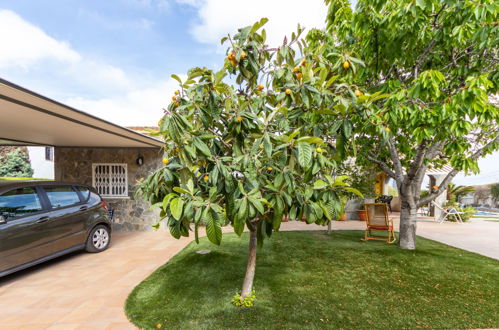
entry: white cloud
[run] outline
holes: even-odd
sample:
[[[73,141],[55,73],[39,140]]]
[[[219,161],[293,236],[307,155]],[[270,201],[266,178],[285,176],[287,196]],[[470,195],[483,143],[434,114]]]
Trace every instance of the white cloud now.
[[[178,89],[178,82],[172,79],[167,80],[154,84],[154,82],[149,83],[154,87],[130,90],[129,92],[111,97],[95,99],[85,98],[79,97],[66,99],[65,103],[71,106],[111,122],[124,126],[155,126],[163,114],[163,108],[169,104],[174,90]],[[186,77],[179,75],[182,80]]]
[[[72,49],[69,45],[50,36],[38,27],[25,20],[12,11],[0,10],[0,44],[3,48],[0,52],[0,75],[9,74],[20,78],[27,77],[31,84],[25,87],[44,94],[49,97],[57,95],[56,99],[78,109],[115,123],[129,126],[138,125],[142,126],[155,125],[162,114],[162,108],[168,104],[174,90],[179,88],[177,82],[171,79],[167,81],[163,80],[158,81],[143,75],[137,74],[133,75],[120,68],[101,60],[83,55]],[[14,79],[14,83],[22,83]]]
[[[25,21],[14,12],[7,10],[0,10],[0,44],[3,48],[0,52],[0,68],[16,66],[26,69],[31,65],[43,59],[54,59],[62,62],[73,63],[81,60],[81,56],[66,43],[52,38],[39,28]]]
[[[265,16],[270,19],[265,27],[267,34],[268,45],[274,46],[279,45],[283,40],[284,36],[296,31],[298,23],[307,29],[324,27],[327,10],[323,0],[311,0],[307,1],[299,0],[258,0],[246,1],[220,0],[177,0],[178,3],[194,6],[198,9],[199,21],[192,27],[191,32],[195,39],[204,43],[219,44],[219,40],[228,33],[232,34],[240,27],[250,25]]]

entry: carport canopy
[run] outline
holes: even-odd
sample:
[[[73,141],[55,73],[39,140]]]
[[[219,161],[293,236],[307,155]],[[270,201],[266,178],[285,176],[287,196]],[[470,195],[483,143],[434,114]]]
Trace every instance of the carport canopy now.
[[[104,147],[135,148],[160,148],[164,145],[162,141],[136,132],[75,109],[26,89],[0,78],[0,145],[50,146],[61,147],[89,147],[100,148]]]

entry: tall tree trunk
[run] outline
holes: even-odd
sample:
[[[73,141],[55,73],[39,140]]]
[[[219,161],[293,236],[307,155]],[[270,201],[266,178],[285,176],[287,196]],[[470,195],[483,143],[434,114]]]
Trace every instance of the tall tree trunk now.
[[[413,201],[411,201],[412,197],[410,193],[408,197],[406,194],[401,194],[401,211],[400,215],[399,238],[400,236],[399,244],[402,249],[412,250],[416,250],[416,239],[417,217],[417,204]]]
[[[246,298],[246,297],[251,295],[252,291],[254,275],[255,275],[256,261],[257,239],[256,227],[254,230],[250,230],[250,234],[248,254],[247,267],[245,276],[242,288],[242,292],[241,294],[242,298]]]

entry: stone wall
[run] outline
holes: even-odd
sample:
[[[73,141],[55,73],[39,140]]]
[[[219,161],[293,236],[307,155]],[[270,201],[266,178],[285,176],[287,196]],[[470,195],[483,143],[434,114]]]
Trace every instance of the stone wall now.
[[[134,194],[136,190],[136,185],[139,180],[146,177],[161,166],[162,153],[160,149],[116,148],[65,148],[55,147],[55,180],[67,182],[81,183],[88,185],[92,185],[92,163],[126,163],[128,176],[128,198],[104,198],[110,207],[114,209],[114,230],[121,231],[144,230],[151,230],[151,225],[155,224],[159,219],[159,210],[149,211],[150,204],[146,203],[139,197],[135,199]],[[136,160],[140,154],[144,159],[144,164],[141,166],[137,165]]]

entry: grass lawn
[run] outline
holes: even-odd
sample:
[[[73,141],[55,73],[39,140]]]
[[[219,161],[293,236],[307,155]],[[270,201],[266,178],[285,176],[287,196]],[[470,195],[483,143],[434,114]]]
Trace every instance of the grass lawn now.
[[[10,181],[27,180],[37,180],[54,181],[51,179],[41,179],[37,178],[23,177],[0,177],[0,181]]]
[[[245,269],[248,234],[241,239],[233,234],[224,234],[222,246],[216,247],[203,238],[200,245],[192,243],[135,288],[128,298],[125,307],[128,318],[140,328],[151,329],[161,322],[163,328],[188,329],[257,328],[261,329],[280,328],[411,328],[420,327],[443,328],[499,328],[499,261],[418,237],[418,251],[403,251],[396,246],[377,241],[361,242],[362,231],[336,231],[329,235],[324,232],[276,232],[258,252],[255,282],[256,296],[255,307],[247,309],[236,308],[230,302],[242,283]],[[201,249],[212,249],[211,253],[203,255],[194,252]]]

